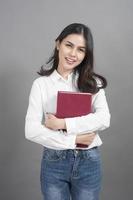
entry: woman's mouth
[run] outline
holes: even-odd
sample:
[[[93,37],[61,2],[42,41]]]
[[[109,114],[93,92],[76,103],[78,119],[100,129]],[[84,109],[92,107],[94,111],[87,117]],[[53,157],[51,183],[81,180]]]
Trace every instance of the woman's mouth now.
[[[69,65],[70,63],[70,65],[75,63],[76,61],[77,60],[66,57],[65,60],[66,60]]]

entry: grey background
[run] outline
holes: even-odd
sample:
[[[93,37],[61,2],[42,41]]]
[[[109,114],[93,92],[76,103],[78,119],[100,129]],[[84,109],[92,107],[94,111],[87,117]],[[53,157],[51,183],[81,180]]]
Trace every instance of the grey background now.
[[[87,0],[79,1],[75,0],[71,1],[33,0],[1,0],[0,3],[0,128],[0,200],[37,200],[41,199],[40,185],[39,181],[40,171],[40,163],[42,150],[41,146],[26,140],[24,136],[24,121],[27,109],[29,94],[33,80],[40,76],[35,74],[46,61],[50,55],[54,46],[54,40],[65,26],[73,22],[79,22],[87,24],[92,30],[95,43],[95,63],[97,72],[101,73],[107,77],[109,83],[106,92],[109,105],[112,116],[111,123],[111,127],[107,130],[101,133],[103,144],[101,148],[103,161],[103,189],[101,195],[101,200],[123,200],[132,198],[133,181],[133,176],[132,143],[133,139],[132,128],[132,119],[133,107],[132,105],[133,91],[132,77],[133,73],[132,59],[133,47],[133,28],[132,24],[133,14],[133,0]]]

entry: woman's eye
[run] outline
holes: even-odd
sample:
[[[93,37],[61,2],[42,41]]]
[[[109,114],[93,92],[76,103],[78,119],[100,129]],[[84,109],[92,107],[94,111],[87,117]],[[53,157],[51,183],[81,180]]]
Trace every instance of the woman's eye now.
[[[70,44],[66,44],[66,46],[71,47],[73,46]]]
[[[83,49],[79,49],[80,52],[85,52],[85,50]]]

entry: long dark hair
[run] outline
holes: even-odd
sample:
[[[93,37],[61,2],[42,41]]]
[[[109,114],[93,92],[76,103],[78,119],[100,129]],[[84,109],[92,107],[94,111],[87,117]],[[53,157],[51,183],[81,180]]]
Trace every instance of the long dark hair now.
[[[94,72],[94,64],[93,49],[94,47],[92,34],[90,28],[83,24],[77,23],[73,23],[64,28],[64,29],[56,39],[55,41],[59,41],[61,43],[64,38],[71,34],[79,34],[84,36],[86,47],[86,52],[84,60],[75,68],[74,67],[74,71],[75,75],[78,71],[79,76],[78,77],[77,84],[79,91],[83,92],[87,92],[92,93],[94,94],[98,92],[100,88],[104,88],[107,86],[107,82],[105,78],[102,76]],[[41,68],[39,72],[37,72],[37,73],[42,76],[48,76],[56,69],[57,69],[59,61],[58,51],[56,47],[55,48],[53,54],[49,59],[47,63],[45,64],[50,64],[50,67],[46,66],[47,67],[41,66]],[[97,83],[100,82],[100,84]]]

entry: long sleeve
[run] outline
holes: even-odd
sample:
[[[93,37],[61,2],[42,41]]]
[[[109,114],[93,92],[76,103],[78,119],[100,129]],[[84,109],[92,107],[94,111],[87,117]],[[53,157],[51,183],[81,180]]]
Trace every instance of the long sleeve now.
[[[110,117],[111,117],[108,106],[106,98],[104,89],[100,89],[98,93],[94,95],[93,94],[92,103],[93,113],[91,113],[85,116],[71,118],[67,118],[65,119],[66,123],[67,131],[68,135],[81,134],[85,133],[86,132],[90,132],[101,131],[109,127],[110,125]]]
[[[49,148],[58,149],[74,149],[75,147],[75,141],[76,137],[73,135],[66,135],[58,131],[54,131],[49,129],[44,126],[44,122],[42,125],[43,113],[43,105],[42,98],[41,89],[37,78],[33,83],[30,94],[29,99],[29,104],[27,112],[25,119],[25,136],[27,139],[39,144],[40,144]]]

